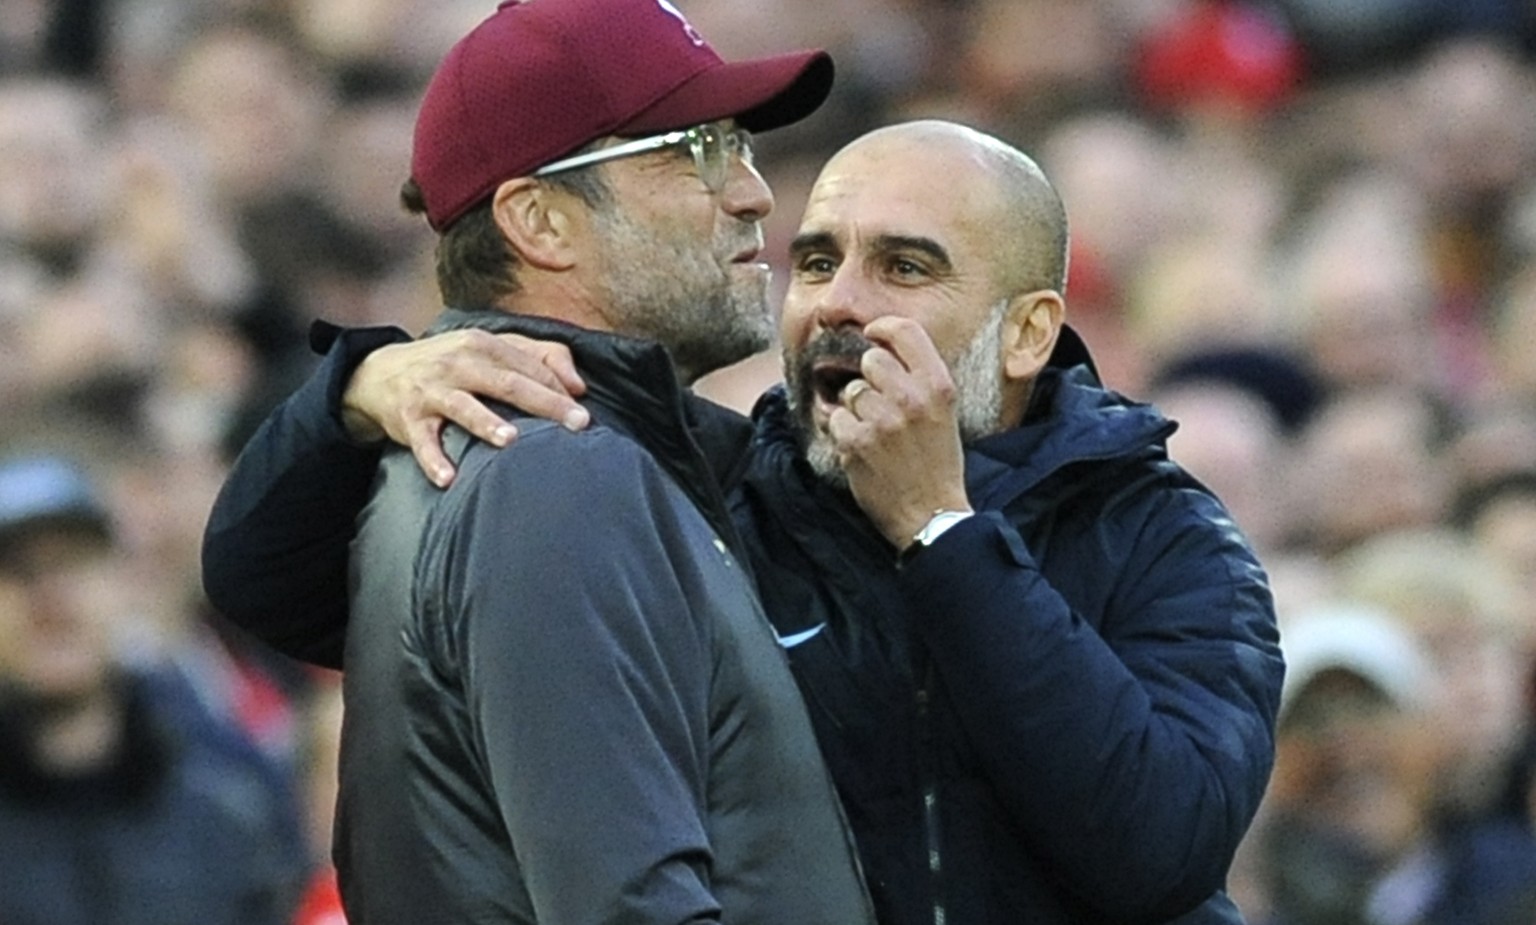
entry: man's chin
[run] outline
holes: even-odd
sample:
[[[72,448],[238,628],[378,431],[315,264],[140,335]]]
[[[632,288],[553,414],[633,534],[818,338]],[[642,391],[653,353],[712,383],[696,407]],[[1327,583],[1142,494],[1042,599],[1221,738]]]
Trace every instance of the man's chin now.
[[[843,469],[829,438],[824,435],[818,435],[805,450],[805,457],[812,470],[821,481],[834,487],[846,490],[849,486],[847,474]]]

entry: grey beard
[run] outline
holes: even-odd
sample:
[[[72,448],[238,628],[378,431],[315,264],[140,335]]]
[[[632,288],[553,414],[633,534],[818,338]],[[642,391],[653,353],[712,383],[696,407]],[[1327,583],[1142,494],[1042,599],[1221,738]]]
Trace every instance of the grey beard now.
[[[962,442],[967,444],[1002,430],[1003,378],[1001,348],[1002,329],[1009,303],[1005,298],[992,308],[987,318],[960,356],[947,362],[956,387],[956,417]],[[801,437],[806,460],[818,477],[832,486],[847,490],[848,480],[830,435],[816,429],[810,417],[814,399],[809,381],[810,362],[801,360],[798,369],[786,369],[787,394],[791,416]],[[823,336],[840,339],[831,349],[807,352],[813,357],[825,354],[857,356],[870,345],[859,335],[834,335]],[[857,351],[851,350],[853,338],[864,344]]]
[[[675,241],[657,240],[621,213],[597,213],[606,235],[611,279],[604,286],[604,297],[616,332],[653,340],[667,347],[681,378],[687,385],[703,375],[739,362],[772,346],[774,320],[767,302],[767,282],[735,284],[726,270],[693,249],[682,250]]]

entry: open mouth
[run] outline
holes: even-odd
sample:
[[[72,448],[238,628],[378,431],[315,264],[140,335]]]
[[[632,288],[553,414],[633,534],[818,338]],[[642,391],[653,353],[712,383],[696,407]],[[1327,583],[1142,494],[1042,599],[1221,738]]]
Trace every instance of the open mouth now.
[[[827,405],[840,405],[842,391],[850,382],[862,376],[857,362],[849,361],[819,363],[812,371],[811,380],[816,396]]]

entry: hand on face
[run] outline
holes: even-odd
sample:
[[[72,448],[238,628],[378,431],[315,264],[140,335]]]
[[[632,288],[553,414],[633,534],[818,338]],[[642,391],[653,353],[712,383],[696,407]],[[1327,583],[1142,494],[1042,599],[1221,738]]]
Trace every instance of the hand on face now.
[[[828,419],[827,428],[854,498],[882,533],[897,549],[904,549],[937,510],[971,510],[965,491],[963,453],[956,414],[957,389],[948,368],[921,325],[910,319],[886,315],[865,327],[864,336],[874,344],[860,359],[860,376],[843,388],[840,402]]]

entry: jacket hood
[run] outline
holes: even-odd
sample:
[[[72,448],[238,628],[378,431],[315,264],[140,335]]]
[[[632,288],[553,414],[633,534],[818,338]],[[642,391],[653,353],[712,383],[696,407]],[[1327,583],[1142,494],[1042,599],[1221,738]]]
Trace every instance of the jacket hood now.
[[[967,480],[974,504],[987,508],[1000,508],[1059,471],[1080,464],[1128,458],[1149,450],[1165,453],[1166,438],[1178,427],[1149,404],[1134,401],[1103,386],[1090,364],[1063,369],[1049,365],[1038,377],[1024,421],[1020,426],[983,439],[966,447]]]

